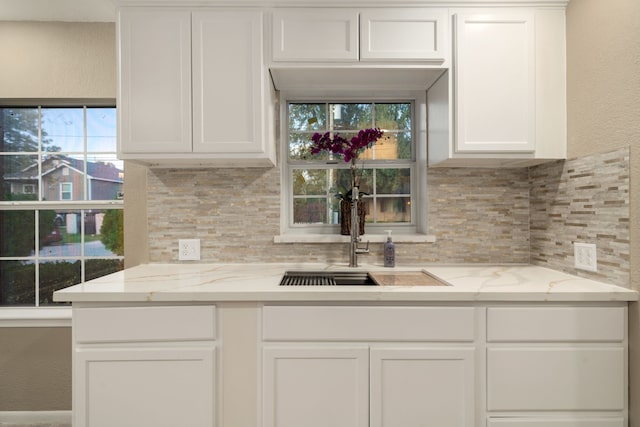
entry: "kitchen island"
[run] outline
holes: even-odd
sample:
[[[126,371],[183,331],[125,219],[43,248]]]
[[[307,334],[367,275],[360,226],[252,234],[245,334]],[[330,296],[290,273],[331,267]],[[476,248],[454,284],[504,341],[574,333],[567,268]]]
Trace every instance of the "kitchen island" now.
[[[152,264],[139,266],[56,292],[54,299],[73,303],[73,426],[216,426],[221,427],[410,426],[569,427],[622,427],[628,425],[628,377],[627,302],[638,300],[638,292],[534,266],[524,265],[494,265],[410,266],[391,269],[364,265],[362,271],[429,272],[451,286],[278,286],[285,271],[331,271],[348,269],[340,265],[298,264]]]

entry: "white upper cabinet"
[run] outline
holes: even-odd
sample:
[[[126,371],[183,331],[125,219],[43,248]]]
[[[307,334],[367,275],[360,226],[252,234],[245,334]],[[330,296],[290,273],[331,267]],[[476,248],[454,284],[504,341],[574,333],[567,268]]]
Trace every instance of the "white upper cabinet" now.
[[[353,61],[358,61],[358,11],[350,9],[278,9],[273,12],[272,53],[272,61],[312,61],[316,62]]]
[[[365,9],[360,12],[360,60],[365,61],[388,60],[405,60],[428,61],[438,64],[443,64],[448,57],[447,14],[446,9],[431,9],[427,8],[413,9]]]
[[[545,9],[516,8],[509,10],[452,9],[453,37],[453,66],[428,90],[429,144],[429,166],[524,166],[566,157],[566,111],[565,22],[563,9]]]
[[[511,14],[458,14],[454,16],[455,38],[454,65],[455,105],[456,152],[533,152],[535,148],[535,56],[534,17],[533,13],[518,12]]]
[[[429,8],[378,8],[361,10],[336,8],[295,8],[293,9],[278,9],[273,12],[272,58],[273,62],[348,62],[352,63],[360,61],[411,61],[441,66],[447,60],[449,47],[447,29],[447,9]]]
[[[119,100],[120,127],[119,154],[121,159],[138,161],[144,164],[176,167],[198,165],[209,166],[271,166],[275,164],[275,144],[272,134],[273,92],[263,60],[263,12],[253,10],[200,9],[196,12],[163,8],[146,7],[142,8],[122,8],[119,13],[119,45],[120,49]]]
[[[119,130],[118,149],[125,159],[138,153],[177,153],[191,151],[191,45],[190,12],[161,9],[155,10],[133,8],[121,11],[119,15],[119,83],[118,100]]]

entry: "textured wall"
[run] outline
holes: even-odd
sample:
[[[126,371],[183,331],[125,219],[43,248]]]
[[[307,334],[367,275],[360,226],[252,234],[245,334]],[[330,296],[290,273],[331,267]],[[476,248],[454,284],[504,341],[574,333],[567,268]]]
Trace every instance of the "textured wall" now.
[[[71,98],[90,99],[94,98],[115,99],[116,91],[115,23],[24,22],[0,21],[0,55],[3,59],[0,69],[0,98],[23,99],[27,98],[44,99],[48,98],[67,99]]]
[[[148,176],[149,249],[151,262],[177,262],[177,239],[200,237],[202,262],[305,262],[344,262],[348,260],[348,244],[275,244],[272,239],[279,234],[280,218],[279,168],[265,169],[247,168],[243,169],[203,169],[199,170],[159,169],[150,170]],[[528,178],[527,169],[488,170],[484,169],[431,169],[428,175],[429,210],[428,215],[429,233],[437,236],[437,244],[396,243],[396,256],[399,263],[440,262],[490,262],[529,263]],[[381,244],[371,246],[372,252],[367,258],[367,262],[382,262]]]
[[[42,411],[71,410],[71,328],[0,328],[0,411]]]

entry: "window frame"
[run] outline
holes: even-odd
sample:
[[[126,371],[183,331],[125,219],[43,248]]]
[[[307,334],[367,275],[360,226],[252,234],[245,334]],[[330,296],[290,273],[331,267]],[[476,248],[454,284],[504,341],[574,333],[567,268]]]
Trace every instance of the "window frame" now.
[[[32,212],[35,216],[36,237],[39,232],[39,211],[60,210],[76,211],[82,218],[89,211],[124,210],[124,202],[121,196],[113,200],[90,200],[90,181],[87,176],[87,163],[97,157],[108,155],[116,159],[117,146],[111,151],[89,151],[87,129],[87,110],[93,108],[105,108],[118,110],[114,99],[104,99],[106,100],[82,101],[63,100],[59,102],[51,102],[34,100],[5,103],[0,103],[1,108],[25,108],[38,109],[41,117],[41,109],[60,108],[82,109],[83,121],[83,151],[61,151],[63,155],[77,156],[81,154],[84,164],[83,186],[84,200],[74,200],[73,182],[59,183],[60,200],[48,201],[44,199],[42,180],[42,163],[46,157],[57,152],[42,151],[41,141],[42,119],[39,119],[39,149],[34,152],[5,152],[1,156],[24,155],[36,156],[38,160],[38,185],[33,194],[37,195],[38,201],[0,201],[0,211],[21,210]],[[53,327],[70,325],[71,309],[68,305],[40,305],[40,286],[38,269],[36,269],[35,298],[32,305],[27,306],[17,305],[0,305],[0,327]],[[85,283],[85,264],[86,260],[105,259],[125,260],[123,255],[115,255],[106,257],[86,255],[85,222],[80,220],[80,255],[45,257],[38,256],[39,242],[36,238],[34,255],[17,257],[3,256],[1,261],[26,260],[39,264],[50,260],[54,261],[81,260],[81,283]],[[70,188],[68,201],[62,199],[63,187],[66,183]]]
[[[375,102],[379,103],[398,102],[409,102],[413,103],[412,132],[414,136],[414,159],[406,161],[407,165],[411,164],[411,181],[412,195],[411,215],[415,220],[413,225],[367,224],[367,235],[385,235],[384,230],[392,229],[395,235],[427,235],[427,196],[426,191],[427,185],[426,92],[420,91],[370,91],[366,94],[360,91],[341,91],[292,90],[280,92],[279,115],[280,142],[279,147],[281,163],[281,196],[280,235],[275,241],[288,242],[287,236],[296,236],[305,237],[320,242],[332,242],[332,239],[326,240],[327,236],[345,237],[339,235],[339,225],[293,225],[293,199],[291,177],[291,170],[305,167],[305,161],[289,161],[289,155],[288,102],[313,103],[342,103]],[[348,168],[348,164],[331,164],[307,163],[315,169],[329,169]],[[400,160],[392,164],[401,166],[404,162]]]

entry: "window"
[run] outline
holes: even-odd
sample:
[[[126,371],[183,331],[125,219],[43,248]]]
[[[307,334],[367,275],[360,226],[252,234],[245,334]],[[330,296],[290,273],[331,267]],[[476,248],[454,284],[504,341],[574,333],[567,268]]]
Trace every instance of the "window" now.
[[[123,165],[116,157],[116,110],[112,107],[0,107],[0,180],[2,191],[0,195],[0,306],[29,306],[33,307],[54,305],[51,294],[56,290],[123,269],[122,201]]]
[[[60,186],[60,200],[72,200],[72,183],[61,183]],[[63,175],[65,175],[65,171],[67,172],[66,175],[68,175],[68,168],[63,170]]]
[[[349,166],[343,159],[324,152],[313,156],[310,151],[312,135],[316,132],[338,133],[348,139],[362,129],[371,128],[381,128],[385,135],[372,147],[360,155],[357,163],[360,176],[360,191],[366,193],[364,200],[367,206],[366,225],[367,231],[382,233],[385,228],[402,233],[422,232],[424,225],[422,220],[426,169],[423,150],[415,130],[421,128],[416,111],[423,106],[423,97],[417,96],[403,100],[333,100],[311,101],[289,97],[283,104],[283,140],[282,151],[286,160],[283,164],[283,186],[286,190],[283,211],[285,233],[298,234],[338,234],[340,219],[340,197],[350,190],[350,179]]]

